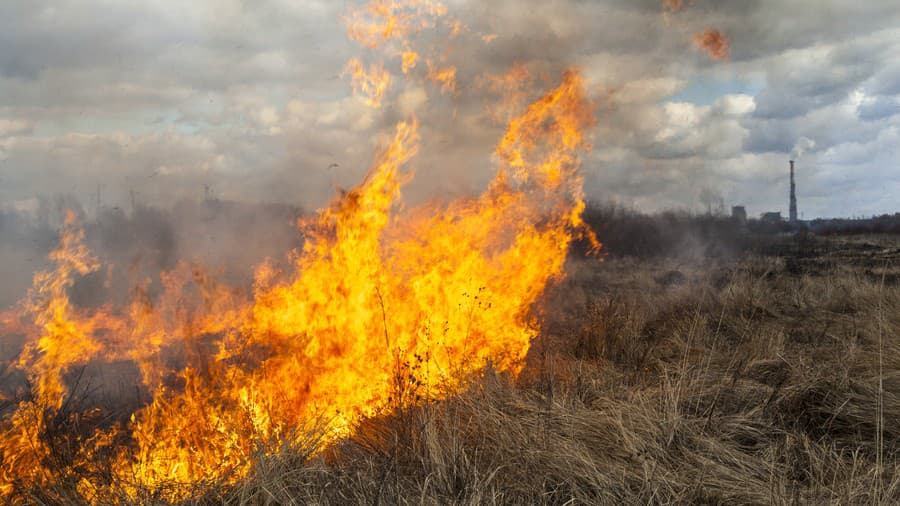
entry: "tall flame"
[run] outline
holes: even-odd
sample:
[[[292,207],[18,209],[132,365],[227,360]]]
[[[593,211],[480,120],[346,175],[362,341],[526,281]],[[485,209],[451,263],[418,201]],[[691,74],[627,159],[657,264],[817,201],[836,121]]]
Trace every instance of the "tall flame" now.
[[[11,418],[4,420],[3,459],[16,467],[0,476],[0,492],[9,494],[20,483],[51,483],[63,478],[45,463],[49,450],[40,437],[43,413],[58,411],[68,392],[62,375],[73,367],[98,360],[130,360],[138,364],[152,400],[120,428],[99,429],[78,455],[86,464],[96,457],[91,450],[125,434],[132,443],[115,448],[114,482],[136,498],[146,489],[176,500],[198,483],[237,479],[247,473],[252,454],[300,438],[298,430],[320,420],[327,440],[348,435],[360,420],[425,398],[438,399],[463,387],[469,377],[488,367],[516,375],[540,324],[529,309],[551,280],[561,275],[570,240],[581,230],[581,181],[577,174],[579,153],[591,148],[583,135],[594,119],[579,72],[571,70],[558,87],[531,104],[523,114],[513,119],[497,147],[498,173],[488,190],[478,198],[462,199],[444,207],[427,205],[396,214],[401,188],[412,176],[405,168],[417,152],[417,122],[400,122],[393,139],[379,154],[366,180],[301,226],[307,239],[290,272],[276,273],[267,263],[259,267],[252,297],[216,283],[198,267],[185,264],[162,276],[164,292],[155,300],[139,288],[126,308],[71,309],[66,292],[76,274],[87,274],[98,267],[82,243],[82,233],[71,218],[62,232],[60,248],[51,255],[57,269],[36,276],[34,292],[24,313],[38,329],[19,364],[33,381],[34,400],[20,403]],[[102,486],[84,481],[79,487],[97,502],[105,502]],[[180,360],[171,361],[172,349],[180,349]]]
[[[25,370],[33,386],[33,397],[19,403],[16,410],[3,426],[0,453],[3,469],[0,473],[0,493],[9,493],[18,480],[40,485],[46,483],[51,479],[43,468],[51,453],[42,436],[47,430],[48,413],[58,412],[63,406],[67,392],[62,375],[72,366],[83,362],[84,358],[96,352],[100,346],[93,334],[90,322],[81,318],[71,306],[67,291],[72,285],[77,274],[83,275],[95,271],[99,266],[83,244],[83,231],[76,226],[76,215],[70,211],[66,213],[59,247],[49,255],[55,266],[54,270],[36,274],[31,292],[22,305],[22,316],[32,319],[34,329],[18,363],[19,367]]]

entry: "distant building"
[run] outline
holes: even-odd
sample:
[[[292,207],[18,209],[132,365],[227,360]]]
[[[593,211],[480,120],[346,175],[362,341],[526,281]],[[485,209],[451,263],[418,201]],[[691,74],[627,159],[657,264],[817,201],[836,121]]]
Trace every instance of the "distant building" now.
[[[790,183],[789,206],[789,220],[792,225],[796,224],[798,220],[795,179],[794,168],[794,160],[790,160]]]
[[[747,222],[747,214],[746,210],[744,206],[733,206],[731,214],[732,220],[739,226],[745,226]]]
[[[783,219],[782,220],[781,212],[767,212],[762,214],[760,218],[762,222],[767,223],[778,224],[782,223]]]

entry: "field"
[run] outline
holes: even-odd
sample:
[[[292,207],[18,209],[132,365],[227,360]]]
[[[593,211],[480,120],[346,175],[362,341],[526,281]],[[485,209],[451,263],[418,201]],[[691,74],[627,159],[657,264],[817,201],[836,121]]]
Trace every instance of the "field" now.
[[[235,504],[301,503],[456,504],[891,504],[900,500],[900,468],[897,461],[900,430],[900,301],[897,240],[835,239],[808,245],[803,257],[760,256],[715,263],[612,259],[600,264],[583,261],[570,266],[574,276],[550,295],[545,332],[532,349],[529,365],[516,382],[488,374],[463,395],[370,423],[364,433],[311,461],[288,455],[259,463],[258,474],[234,489],[213,492],[214,501]]]
[[[611,255],[602,259],[570,257],[567,280],[554,286],[535,308],[544,324],[539,338],[532,345],[524,370],[516,379],[487,370],[472,378],[465,392],[444,400],[421,403],[364,423],[351,438],[324,446],[313,427],[305,443],[258,456],[248,477],[234,484],[201,483],[189,504],[895,504],[900,499],[900,238],[889,236],[816,238],[780,236],[759,253],[734,256],[668,255],[652,258]],[[22,489],[19,497],[30,504],[78,503],[75,478],[52,489]],[[67,463],[65,433],[78,432],[77,419],[60,419],[54,458]],[[158,497],[146,495],[141,503],[158,503]]]

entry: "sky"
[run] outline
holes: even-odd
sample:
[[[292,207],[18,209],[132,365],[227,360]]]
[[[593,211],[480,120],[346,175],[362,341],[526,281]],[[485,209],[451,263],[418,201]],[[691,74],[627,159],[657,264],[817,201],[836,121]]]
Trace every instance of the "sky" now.
[[[599,103],[591,151],[583,160],[586,198],[650,212],[674,209],[700,209],[703,188],[720,193],[726,206],[745,205],[752,216],[770,210],[787,214],[789,158],[797,161],[798,207],[803,218],[873,215],[900,211],[900,9],[896,0],[692,0],[673,13],[658,0],[447,0],[448,16],[462,23],[462,34],[452,40],[424,34],[419,42],[438,47],[444,64],[458,67],[456,93],[444,93],[427,82],[393,87],[383,107],[374,109],[352,93],[344,65],[353,56],[369,65],[381,56],[349,39],[344,19],[356,2],[329,0],[214,0],[137,2],[105,0],[0,1],[0,205],[28,208],[39,195],[73,194],[91,208],[99,188],[103,205],[126,206],[133,194],[140,203],[165,206],[182,199],[201,199],[207,190],[217,198],[294,204],[311,209],[325,205],[342,188],[352,187],[364,178],[378,145],[398,121],[416,115],[423,140],[406,197],[410,202],[479,192],[495,170],[492,149],[504,129],[483,111],[488,96],[481,85],[485,73],[502,73],[518,62],[536,70],[537,84],[551,88],[566,68],[580,67]],[[727,36],[731,50],[727,61],[715,59],[694,44],[694,34],[713,27]]]

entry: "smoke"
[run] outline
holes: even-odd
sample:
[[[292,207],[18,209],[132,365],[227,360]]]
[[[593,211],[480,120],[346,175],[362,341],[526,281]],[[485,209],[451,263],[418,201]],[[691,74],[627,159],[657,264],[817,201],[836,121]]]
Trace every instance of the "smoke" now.
[[[546,87],[569,63],[582,67],[596,94],[610,97],[600,114],[594,153],[585,165],[589,198],[613,197],[649,209],[692,206],[697,190],[683,181],[712,178],[721,188],[747,188],[741,194],[725,196],[761,211],[775,203],[748,200],[771,193],[755,182],[769,178],[770,157],[786,155],[802,135],[816,139],[820,153],[846,143],[845,151],[883,138],[880,149],[866,149],[851,173],[836,165],[830,172],[859,183],[858,175],[888,166],[879,160],[891,158],[888,132],[897,125],[895,56],[900,48],[895,30],[900,12],[890,0],[856,3],[831,1],[820,16],[808,16],[813,2],[645,0],[539,2],[535,0],[459,1],[448,5],[454,25],[439,23],[440,39],[430,67],[435,78],[451,65],[457,67],[452,87],[424,79],[415,89],[396,85],[405,73],[429,73],[428,55],[387,62],[395,81],[377,111],[351,93],[352,75],[340,76],[357,44],[347,39],[342,21],[348,3],[318,2],[300,7],[289,2],[230,2],[227,9],[207,9],[202,1],[187,11],[166,1],[109,8],[105,3],[87,0],[83,4],[54,6],[55,23],[26,1],[0,4],[1,48],[0,75],[0,202],[28,199],[40,194],[73,193],[87,204],[100,183],[106,205],[129,208],[129,189],[144,203],[167,208],[182,199],[199,199],[208,183],[222,199],[275,202],[314,208],[325,205],[338,188],[348,188],[364,177],[379,133],[416,110],[422,127],[423,155],[413,161],[417,177],[404,196],[412,200],[479,192],[490,179],[492,146],[501,132],[483,109],[485,91],[477,86],[484,74],[502,75],[516,64],[526,64],[537,77],[535,89]],[[671,136],[685,126],[665,108],[672,101],[688,103],[703,122],[691,128],[695,135]],[[720,116],[703,108],[726,96],[754,103],[755,112]],[[849,90],[864,89],[867,107],[850,110],[841,106]],[[378,62],[368,48],[358,56],[366,70]],[[849,206],[886,199],[855,197],[839,201]],[[881,189],[874,184],[864,190],[876,194]],[[652,90],[636,98],[632,90]]]
[[[94,306],[105,301],[126,299],[131,290],[162,272],[174,270],[180,262],[201,265],[218,279],[231,285],[248,287],[252,284],[255,267],[269,258],[273,266],[283,266],[288,259],[288,253],[302,246],[302,237],[295,223],[303,210],[293,206],[214,200],[200,202],[183,200],[168,208],[140,206],[129,212],[116,208],[103,208],[91,220],[86,216],[79,202],[71,196],[59,196],[53,199],[44,199],[35,211],[0,210],[0,262],[3,266],[4,283],[0,284],[0,313],[16,304],[26,293],[36,272],[46,269],[48,253],[56,246],[64,212],[73,208],[84,226],[87,246],[106,268],[78,279],[72,291],[73,301],[84,306]]]
[[[801,158],[808,152],[812,150],[816,147],[816,142],[813,140],[806,137],[800,137],[795,145],[792,150],[791,155],[795,160]]]
[[[684,0],[663,0],[663,7],[665,11],[672,12],[676,12],[680,10],[684,7]]]

